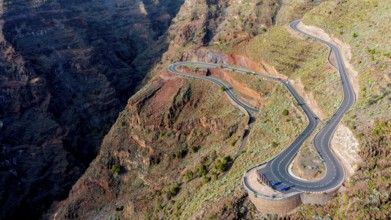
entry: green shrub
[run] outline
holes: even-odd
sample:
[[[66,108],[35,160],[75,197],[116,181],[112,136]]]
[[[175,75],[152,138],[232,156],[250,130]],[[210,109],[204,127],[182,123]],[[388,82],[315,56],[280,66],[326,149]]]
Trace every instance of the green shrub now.
[[[185,178],[187,182],[190,182],[192,179],[193,181],[194,173],[191,171],[187,171],[185,174]]]
[[[121,169],[122,170],[120,165],[112,165],[111,170],[111,172],[115,175],[119,175],[121,173]]]
[[[207,170],[205,165],[203,164],[202,164],[198,167],[197,171],[198,169],[198,172],[199,176],[205,176],[207,174]]]
[[[227,156],[222,159],[220,159],[216,160],[215,165],[214,163],[214,168],[220,173],[225,172],[229,166],[229,165],[232,161],[232,158],[229,156]]]
[[[192,146],[190,149],[191,154],[192,153],[196,153],[199,149],[200,148],[196,146]]]
[[[180,159],[184,158],[187,154],[188,150],[186,149],[180,149],[175,155],[176,158]]]
[[[211,153],[210,157],[211,161],[213,161],[217,158],[217,154],[216,150],[213,150]]]
[[[210,182],[211,178],[212,177],[207,176],[203,176],[203,182],[206,183]]]
[[[231,137],[233,135],[233,131],[231,131],[227,134],[226,139],[227,139]]]
[[[288,109],[284,109],[282,113],[282,115],[286,116],[289,115],[289,110]]]
[[[180,192],[180,188],[179,184],[174,185],[170,190],[170,193],[171,197],[175,196]]]

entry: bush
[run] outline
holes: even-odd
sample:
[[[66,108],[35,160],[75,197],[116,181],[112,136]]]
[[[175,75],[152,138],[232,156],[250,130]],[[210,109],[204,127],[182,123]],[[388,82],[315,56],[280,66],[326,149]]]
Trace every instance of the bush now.
[[[228,163],[233,161],[232,160],[231,156],[227,155],[229,156],[225,156],[223,159],[223,161],[224,161]]]
[[[274,148],[278,146],[278,143],[275,141],[272,142],[272,147],[274,147]]]
[[[204,176],[203,178],[203,182],[206,183],[210,182],[211,178],[208,176]]]
[[[198,172],[199,176],[205,176],[207,174],[207,170],[205,165],[203,164],[201,164],[198,168]]]
[[[217,157],[217,153],[216,150],[213,150],[211,153],[210,158],[213,162]]]
[[[192,146],[190,149],[191,153],[196,153],[199,149],[200,148],[196,146]]]
[[[121,169],[122,170],[120,165],[112,165],[111,170],[111,172],[115,175],[119,175],[121,173]]]
[[[229,166],[229,165],[232,161],[232,158],[229,156],[224,157],[221,161],[220,159],[216,160],[214,167],[215,169],[219,171],[219,173],[225,172]]]
[[[170,189],[170,193],[171,197],[176,196],[180,191],[180,186],[177,184]]]
[[[282,115],[286,116],[289,115],[289,110],[285,109],[284,109],[282,113]]]
[[[355,32],[352,33],[353,38],[359,37],[357,36],[359,35]]]
[[[237,144],[238,139],[236,139],[231,142],[231,146],[235,146],[236,142]]]
[[[227,139],[231,137],[233,135],[233,131],[231,131],[227,134],[226,139]]]
[[[192,179],[193,181],[194,173],[191,171],[187,171],[185,175],[185,178],[187,182],[190,182]]]
[[[188,150],[186,149],[180,149],[175,155],[176,158],[180,159],[184,158],[187,154]]]
[[[221,88],[220,86],[220,90],[223,92],[227,91],[226,90],[226,88],[222,86]]]

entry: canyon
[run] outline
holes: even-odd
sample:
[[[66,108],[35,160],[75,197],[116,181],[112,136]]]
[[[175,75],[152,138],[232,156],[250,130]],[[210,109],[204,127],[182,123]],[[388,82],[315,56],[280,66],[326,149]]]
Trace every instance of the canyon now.
[[[65,199],[71,187],[82,174],[99,151],[103,136],[106,134],[131,95],[139,89],[147,72],[159,58],[166,45],[158,42],[181,5],[181,1],[164,1],[160,2],[142,1],[107,1],[18,1],[1,1],[0,58],[0,155],[0,206],[2,219],[38,218],[54,200]]]
[[[341,0],[127,0],[69,1],[59,0],[27,1],[1,1],[0,16],[0,219],[250,219],[288,217],[295,219],[320,218],[390,218],[390,165],[388,161],[391,126],[389,115],[390,97],[390,47],[384,39],[391,39],[389,4],[386,0],[365,1]],[[329,49],[322,44],[292,32],[287,24],[299,18],[306,24],[329,35],[341,47],[351,70],[357,96],[357,103],[344,117],[332,144],[340,157],[351,154],[347,165],[349,175],[334,198],[323,206],[303,205],[293,213],[283,216],[259,214],[241,183],[241,177],[247,169],[269,160],[285,149],[309,123],[303,113],[284,87],[268,80],[216,68],[205,72],[226,82],[240,98],[259,108],[250,134],[247,133],[249,117],[232,105],[219,87],[207,82],[170,73],[167,69],[170,64],[181,61],[196,61],[238,66],[288,80],[320,115],[321,124],[326,124],[342,101],[340,80],[334,67],[329,64]],[[297,163],[320,160],[309,141],[301,152]],[[307,171],[297,166],[293,171],[304,178],[314,178],[318,170]],[[249,137],[245,148],[239,148],[245,134]],[[196,68],[187,68],[188,73],[197,72]]]

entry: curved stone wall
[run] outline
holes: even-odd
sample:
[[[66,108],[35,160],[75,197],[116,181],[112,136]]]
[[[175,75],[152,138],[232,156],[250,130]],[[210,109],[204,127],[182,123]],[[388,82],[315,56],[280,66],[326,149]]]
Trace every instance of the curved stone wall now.
[[[288,197],[282,199],[274,200],[266,199],[262,197],[257,197],[256,195],[249,193],[249,197],[251,201],[255,206],[260,213],[265,214],[277,214],[284,215],[290,212],[297,207],[302,204],[300,194],[298,194]]]

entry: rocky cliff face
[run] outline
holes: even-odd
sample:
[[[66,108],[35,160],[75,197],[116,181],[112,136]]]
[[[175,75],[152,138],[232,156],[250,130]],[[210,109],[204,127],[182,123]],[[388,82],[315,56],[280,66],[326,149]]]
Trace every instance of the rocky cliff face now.
[[[170,24],[182,2],[173,0],[151,1],[147,0],[49,1],[1,1],[0,36],[0,201],[0,219],[38,218],[54,200],[63,199],[72,185],[81,175],[98,152],[102,139],[126,103],[127,98],[136,91],[146,72],[160,56],[158,49],[163,49],[168,46],[161,42],[158,47],[154,47]],[[155,52],[151,57],[150,51]]]

